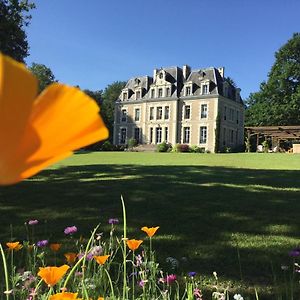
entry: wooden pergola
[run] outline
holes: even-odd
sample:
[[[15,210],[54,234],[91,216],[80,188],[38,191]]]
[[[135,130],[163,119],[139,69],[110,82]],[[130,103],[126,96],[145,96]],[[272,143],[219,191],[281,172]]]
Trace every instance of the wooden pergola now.
[[[257,146],[259,144],[259,140],[262,136],[266,141],[267,138],[271,138],[272,142],[272,146],[278,145],[280,141],[291,140],[300,140],[300,126],[264,126],[260,127],[245,127],[246,134],[247,134],[249,140],[252,136],[256,135]]]

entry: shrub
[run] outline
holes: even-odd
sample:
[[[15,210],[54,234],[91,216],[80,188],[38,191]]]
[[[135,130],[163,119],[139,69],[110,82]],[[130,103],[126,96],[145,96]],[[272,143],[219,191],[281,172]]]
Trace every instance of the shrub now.
[[[190,147],[190,152],[195,153],[203,153],[205,152],[205,148],[201,147],[196,146],[198,145],[194,145]]]
[[[176,151],[174,152],[190,152],[190,148],[188,144],[176,144]]]
[[[160,152],[167,152],[171,151],[172,147],[173,146],[169,143],[165,142],[162,143],[157,145],[157,151]]]
[[[108,140],[104,142],[101,148],[102,151],[112,151],[114,147],[113,146],[110,141],[108,141]]]
[[[137,142],[136,139],[132,138],[128,140],[128,149],[131,149],[137,146]]]

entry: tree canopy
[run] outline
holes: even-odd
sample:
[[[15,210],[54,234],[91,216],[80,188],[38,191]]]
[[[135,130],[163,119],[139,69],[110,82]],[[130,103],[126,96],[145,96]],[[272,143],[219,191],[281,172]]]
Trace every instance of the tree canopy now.
[[[20,0],[0,0],[0,51],[18,61],[23,62],[25,58],[29,55],[29,48],[25,31],[24,27],[28,26],[31,16],[28,12],[35,7],[35,4],[26,0],[18,1]]]
[[[248,109],[246,110],[245,123],[248,126],[284,125],[300,125],[300,33],[295,33],[292,38],[275,53],[275,62],[271,69],[266,82],[261,83],[259,92],[251,94],[247,101]]]
[[[29,69],[30,69],[32,73],[36,76],[39,82],[39,92],[43,91],[47,86],[56,81],[55,78],[55,77],[50,68],[44,65],[45,64],[32,63],[32,64]]]

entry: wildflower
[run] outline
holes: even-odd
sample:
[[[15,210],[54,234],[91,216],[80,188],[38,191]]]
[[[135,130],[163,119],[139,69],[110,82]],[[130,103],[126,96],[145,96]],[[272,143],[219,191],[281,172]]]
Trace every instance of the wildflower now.
[[[239,294],[235,294],[233,298],[236,300],[244,300],[244,298]]]
[[[193,272],[189,272],[188,275],[190,277],[195,277],[197,273],[192,271]]]
[[[127,245],[130,250],[134,251],[138,249],[139,247],[143,242],[144,241],[140,240],[130,239],[132,240],[127,240]]]
[[[298,257],[300,254],[300,250],[299,249],[295,249],[289,252],[289,256],[294,257]]]
[[[48,244],[48,240],[40,240],[42,241],[38,241],[37,244],[38,247],[46,247]]]
[[[143,288],[145,285],[147,281],[148,283],[148,280],[142,280],[138,282],[138,285]]]
[[[61,292],[63,293],[58,293],[53,295],[49,297],[49,300],[64,300],[75,299],[80,300],[83,298],[77,298],[78,293],[73,293],[65,292]]]
[[[64,233],[67,235],[71,235],[77,232],[77,227],[75,226],[69,226],[71,227],[67,227],[64,229]]]
[[[40,267],[39,269],[38,276],[40,276],[44,281],[44,282],[50,286],[53,286],[61,280],[61,279],[66,273],[70,267],[67,265],[63,265],[60,267]]]
[[[7,242],[6,244],[9,249],[9,250],[14,251],[19,251],[23,246],[19,243],[21,242],[16,241],[18,242]]]
[[[72,154],[73,150],[106,138],[108,137],[108,132],[99,113],[99,107],[93,100],[78,89],[57,83],[52,84],[37,96],[37,79],[28,71],[24,65],[15,61],[7,56],[0,54],[0,76],[1,80],[0,87],[0,140],[5,142],[5,147],[0,147],[0,184],[5,185],[16,183],[37,173],[46,167]]]
[[[195,288],[193,292],[193,294],[196,298],[196,300],[202,300],[203,294],[202,296],[202,292],[199,288]]]
[[[61,249],[62,244],[58,243],[51,243],[49,246],[52,251],[55,252],[59,251],[60,247]]]
[[[214,270],[213,275],[217,281],[218,279],[217,272],[216,273]]]
[[[168,274],[165,280],[167,283],[168,284],[170,284],[174,282],[174,280],[175,282],[177,278],[175,274],[170,274],[169,276]]]
[[[95,246],[91,249],[90,253],[94,256],[98,256],[102,254],[103,252],[103,248],[100,246]]]
[[[96,300],[104,300],[104,297],[98,297],[98,299]]]
[[[158,229],[159,229],[159,226],[155,227],[151,227],[151,228],[146,227],[142,227],[141,230],[145,232],[148,236],[149,237],[153,237]]]
[[[39,221],[35,219],[36,220],[29,220],[28,223],[30,225],[36,225],[40,222]]]
[[[94,256],[94,258],[98,264],[103,265],[104,265],[104,264],[110,256],[111,255],[105,255],[103,256]]]
[[[109,224],[114,225],[119,223],[119,220],[116,218],[110,218],[108,221]]]
[[[136,266],[138,267],[142,265],[143,261],[143,259],[141,255],[137,255],[136,258]]]
[[[69,253],[65,253],[64,255],[68,263],[72,264],[76,261],[77,255],[76,253],[72,252],[67,252]]]

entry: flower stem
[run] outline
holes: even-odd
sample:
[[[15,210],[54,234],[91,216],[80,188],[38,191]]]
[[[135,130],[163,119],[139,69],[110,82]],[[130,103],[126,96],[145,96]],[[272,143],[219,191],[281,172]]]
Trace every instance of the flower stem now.
[[[0,245],[0,249],[3,263],[4,273],[5,278],[6,290],[7,292],[9,291],[9,287],[8,274],[6,260],[4,252],[1,243]],[[9,298],[9,294],[7,293],[6,294],[6,299],[8,300]]]
[[[127,282],[126,271],[127,273],[126,266],[126,246],[127,232],[126,213],[125,203],[124,202],[123,197],[121,194],[121,198],[123,213],[123,296],[123,300],[125,300],[128,298],[127,295]]]

